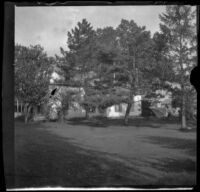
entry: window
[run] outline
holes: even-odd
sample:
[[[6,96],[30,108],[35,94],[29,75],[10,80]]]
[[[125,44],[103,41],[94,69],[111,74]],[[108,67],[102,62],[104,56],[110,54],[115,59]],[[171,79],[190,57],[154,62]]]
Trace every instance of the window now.
[[[119,112],[122,112],[122,104],[119,104]]]
[[[122,112],[122,104],[118,104],[120,105],[115,105],[115,112]]]
[[[119,112],[119,105],[115,105],[115,112]]]

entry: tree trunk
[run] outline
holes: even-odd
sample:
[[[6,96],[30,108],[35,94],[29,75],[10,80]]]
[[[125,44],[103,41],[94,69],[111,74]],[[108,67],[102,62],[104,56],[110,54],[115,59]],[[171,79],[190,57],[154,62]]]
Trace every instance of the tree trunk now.
[[[25,115],[25,123],[28,123],[28,116],[26,112]]]
[[[63,109],[61,112],[60,116],[60,120],[61,122],[65,122],[66,118],[66,115],[68,115],[68,110],[64,109],[66,110]]]
[[[32,105],[26,104],[25,105],[24,109],[25,123],[28,123],[30,114],[31,106]]]
[[[186,107],[185,96],[186,95],[182,94],[182,104],[181,119],[181,129],[186,129],[187,128],[186,121]]]
[[[17,113],[19,113],[19,102],[17,98]]]
[[[132,53],[131,49],[132,51],[131,45],[129,45],[129,56],[133,57],[132,58],[132,72],[131,85],[131,89],[129,98],[129,102],[127,107],[124,119],[124,124],[127,125],[128,125],[129,114],[132,106],[133,98],[134,95],[137,94],[138,78],[138,72],[136,68],[136,47],[135,49]],[[133,91],[134,89],[134,93]]]
[[[125,125],[128,125],[128,121],[130,110],[132,106],[132,105],[131,101],[130,103],[128,103],[125,115],[124,122]]]
[[[85,118],[88,119],[89,119],[89,114],[88,110],[85,110]]]
[[[60,113],[59,117],[60,115],[59,120],[62,122],[64,122],[64,113],[61,109]]]
[[[25,104],[24,107],[24,120],[26,124],[28,121],[28,114],[27,116],[28,112],[28,104]]]
[[[68,113],[69,109],[69,108],[65,110],[64,113],[64,121],[67,120],[67,119],[69,112]]]
[[[179,62],[181,69],[181,82],[182,98],[182,104],[181,108],[182,106],[181,117],[181,129],[185,129],[187,128],[186,123],[186,98],[185,91],[184,76],[184,70],[182,58],[182,50],[183,52],[182,48],[183,50],[182,41],[182,37],[180,34],[180,39],[179,41],[180,45],[179,58]]]

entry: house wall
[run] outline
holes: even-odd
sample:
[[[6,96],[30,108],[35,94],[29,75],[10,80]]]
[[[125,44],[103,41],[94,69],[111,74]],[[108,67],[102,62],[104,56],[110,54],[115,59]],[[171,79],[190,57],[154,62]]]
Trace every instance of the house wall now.
[[[116,111],[116,106],[118,105],[114,105],[112,106],[107,108],[106,112],[106,116],[109,117],[119,117],[124,115],[126,113],[122,112]],[[124,107],[122,104],[123,108],[124,108]]]
[[[142,96],[140,95],[136,95],[138,96],[134,96],[134,103],[132,105],[130,113],[130,116],[140,116],[141,114],[141,110],[142,112],[141,108]]]
[[[128,104],[124,103],[119,104],[122,106],[117,105],[113,105],[113,106],[107,108],[106,112],[106,116],[110,118],[115,117],[121,117],[125,115],[127,107],[127,105]],[[130,112],[130,116],[140,116],[141,114],[141,99],[142,99],[141,95],[136,95],[138,96],[134,96],[134,101],[131,108]]]

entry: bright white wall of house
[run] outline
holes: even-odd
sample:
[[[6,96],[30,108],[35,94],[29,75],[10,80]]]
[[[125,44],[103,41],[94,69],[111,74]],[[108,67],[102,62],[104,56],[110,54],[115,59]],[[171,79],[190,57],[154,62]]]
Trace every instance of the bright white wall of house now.
[[[122,110],[121,112],[117,111],[116,112],[116,108],[114,104],[113,106],[107,108],[106,113],[107,117],[119,117],[124,116],[126,111],[127,105],[126,103],[122,103],[121,106],[122,104]],[[133,101],[134,99],[135,103],[133,103],[130,113],[130,115],[134,116],[138,116],[141,115],[141,102],[142,96],[140,95],[136,95],[138,96],[134,96]]]

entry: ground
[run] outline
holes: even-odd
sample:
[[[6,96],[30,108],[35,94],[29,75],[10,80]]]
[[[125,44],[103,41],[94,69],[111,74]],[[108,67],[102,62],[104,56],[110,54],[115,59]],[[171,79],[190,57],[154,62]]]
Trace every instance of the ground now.
[[[173,186],[177,185],[186,186],[193,186],[196,182],[196,131],[184,132],[179,130],[180,126],[175,122],[171,122],[142,119],[132,120],[128,126],[124,126],[121,120],[92,120],[88,121],[81,119],[73,119],[64,123],[51,122],[39,123],[31,123],[26,125],[22,122],[15,122],[15,187],[44,187],[48,186],[79,187],[107,187],[120,186],[125,187],[148,186]]]

